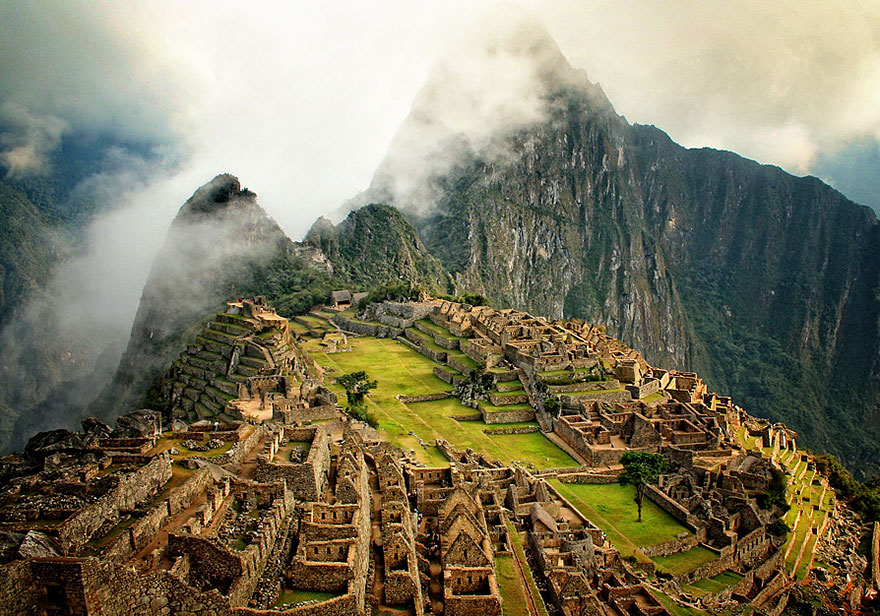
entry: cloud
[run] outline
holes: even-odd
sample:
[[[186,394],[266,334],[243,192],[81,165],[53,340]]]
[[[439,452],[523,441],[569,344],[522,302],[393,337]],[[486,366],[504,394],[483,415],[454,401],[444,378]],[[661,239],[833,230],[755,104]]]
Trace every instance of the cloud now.
[[[615,2],[579,2],[561,0],[544,3],[543,18],[571,61],[601,83],[619,112],[635,122],[656,124],[681,143],[694,148],[707,145],[733,150],[766,163],[778,164],[795,173],[811,172],[820,152],[835,150],[854,138],[880,134],[880,5],[869,0],[841,3],[802,2],[783,0],[771,3],[752,1],[731,3],[718,0],[690,0],[675,3]]]
[[[845,193],[850,198],[859,203],[873,207],[876,211],[880,211],[880,139],[873,137],[863,137],[849,142],[836,151],[823,153],[818,156],[812,170],[816,175]]]
[[[68,123],[63,119],[52,115],[38,116],[32,114],[26,108],[9,101],[0,106],[0,121],[10,127],[8,131],[0,134],[0,164],[6,168],[6,178],[19,177],[30,174],[43,174],[49,169],[48,156],[60,144],[62,136],[68,128]]]

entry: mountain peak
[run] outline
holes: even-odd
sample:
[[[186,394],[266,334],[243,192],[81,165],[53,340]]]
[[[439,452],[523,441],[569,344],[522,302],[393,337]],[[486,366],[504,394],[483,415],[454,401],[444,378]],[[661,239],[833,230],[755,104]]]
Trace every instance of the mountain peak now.
[[[217,174],[211,181],[196,190],[190,198],[183,204],[178,213],[178,219],[190,221],[225,210],[229,207],[242,204],[256,205],[256,194],[246,188],[242,189],[239,179],[234,175],[227,173]]]

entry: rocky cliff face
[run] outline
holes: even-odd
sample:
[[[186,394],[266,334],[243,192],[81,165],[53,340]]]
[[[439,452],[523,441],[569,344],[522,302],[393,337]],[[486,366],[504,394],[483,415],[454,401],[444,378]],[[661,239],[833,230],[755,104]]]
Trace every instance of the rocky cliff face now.
[[[878,452],[877,374],[880,352],[878,293],[880,289],[878,223],[870,209],[852,203],[816,178],[800,178],[724,151],[684,149],[655,127],[632,125],[616,113],[599,88],[569,66],[547,38],[541,36],[508,49],[513,55],[534,54],[544,113],[486,141],[452,133],[438,139],[429,96],[422,95],[363,199],[383,199],[407,214],[425,244],[453,276],[458,289],[484,293],[497,304],[555,316],[580,317],[607,324],[610,332],[640,350],[655,364],[698,369],[720,393],[730,393],[753,413],[783,420],[804,433],[804,443],[840,454],[847,461],[865,468]],[[401,190],[400,165],[421,135],[428,135],[436,150],[428,154],[447,163],[420,177],[426,184],[418,192]]]

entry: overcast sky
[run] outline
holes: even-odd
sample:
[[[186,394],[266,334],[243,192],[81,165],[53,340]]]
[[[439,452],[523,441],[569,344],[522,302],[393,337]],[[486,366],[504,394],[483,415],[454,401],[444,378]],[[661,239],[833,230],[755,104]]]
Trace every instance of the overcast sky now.
[[[315,219],[365,187],[434,61],[447,52],[447,43],[497,3],[468,1],[420,2],[160,2],[4,2],[0,2],[0,115],[21,129],[3,137],[5,165],[38,168],[40,156],[69,134],[95,132],[160,144],[183,156],[184,164],[151,191],[169,202],[152,204],[156,229],[167,223],[181,200],[219,171],[232,172],[260,196],[260,201],[294,238],[300,237]],[[857,200],[878,203],[877,140],[880,136],[880,3],[874,1],[826,2],[736,2],[703,0],[671,3],[588,0],[520,1],[543,22],[571,63],[602,85],[617,110],[631,122],[656,124],[683,145],[725,148],[799,174],[814,173],[834,182]]]

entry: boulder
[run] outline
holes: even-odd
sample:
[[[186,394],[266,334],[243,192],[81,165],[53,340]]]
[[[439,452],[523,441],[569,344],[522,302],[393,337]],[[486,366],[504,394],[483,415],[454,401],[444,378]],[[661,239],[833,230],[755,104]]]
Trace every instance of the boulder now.
[[[87,438],[82,434],[63,429],[58,429],[39,433],[32,437],[25,447],[25,455],[29,458],[43,458],[56,453],[79,453],[87,447]]]
[[[42,532],[31,530],[25,533],[19,532],[0,532],[0,562],[6,562],[19,559],[32,558],[59,557],[62,553],[54,539]]]
[[[141,409],[121,416],[117,419],[115,428],[112,432],[112,437],[117,438],[145,438],[150,437],[160,430],[161,424],[161,413],[148,409]]]
[[[87,417],[81,421],[82,426],[85,434],[97,438],[108,438],[112,432],[112,428],[107,424],[93,417]]]
[[[57,557],[61,555],[61,552],[53,538],[42,532],[32,530],[27,532],[23,540],[18,549],[18,555],[22,558],[36,558]]]

